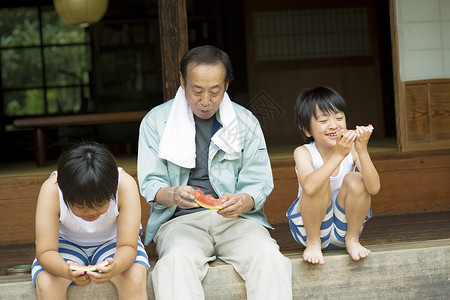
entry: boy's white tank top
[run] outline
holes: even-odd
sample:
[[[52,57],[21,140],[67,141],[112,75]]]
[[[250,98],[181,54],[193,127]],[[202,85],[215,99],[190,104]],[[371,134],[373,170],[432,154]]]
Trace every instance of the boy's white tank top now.
[[[117,237],[117,216],[119,215],[118,206],[118,188],[116,192],[116,200],[111,199],[108,210],[97,219],[91,222],[90,221],[86,221],[74,215],[70,208],[65,204],[62,192],[58,186],[60,205],[60,219],[59,236],[80,246],[96,246],[104,243]],[[122,168],[118,167],[119,181]],[[57,177],[57,171],[55,171],[51,174],[56,174]]]
[[[330,177],[330,183],[332,194],[332,201],[336,201],[339,190],[342,185],[343,179],[346,174],[355,170],[356,166],[353,161],[351,151],[344,159],[341,163],[339,167],[339,171],[337,175]],[[312,157],[312,166],[315,171],[323,165],[323,160],[321,155],[316,146],[315,141],[305,145],[309,151]],[[298,197],[299,197],[303,189],[299,183]]]

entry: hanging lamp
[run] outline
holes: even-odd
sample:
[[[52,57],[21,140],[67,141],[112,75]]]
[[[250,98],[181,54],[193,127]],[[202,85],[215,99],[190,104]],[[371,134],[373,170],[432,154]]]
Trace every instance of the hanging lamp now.
[[[104,15],[108,7],[108,0],[54,0],[54,7],[58,14],[64,22],[71,24],[77,24],[82,27],[86,27],[90,25],[99,21]]]

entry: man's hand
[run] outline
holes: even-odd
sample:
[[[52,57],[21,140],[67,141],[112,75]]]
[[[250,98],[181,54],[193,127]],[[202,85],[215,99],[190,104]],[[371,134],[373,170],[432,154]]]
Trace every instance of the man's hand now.
[[[223,208],[217,212],[224,217],[229,218],[235,218],[239,217],[241,213],[248,212],[252,210],[254,206],[254,202],[253,198],[249,195],[245,193],[239,194],[225,193],[222,197],[223,204]]]
[[[183,209],[189,209],[199,207],[199,205],[193,201],[194,197],[193,194],[194,190],[191,186],[183,185],[185,186],[172,187],[168,188],[167,192],[169,198],[174,204]]]

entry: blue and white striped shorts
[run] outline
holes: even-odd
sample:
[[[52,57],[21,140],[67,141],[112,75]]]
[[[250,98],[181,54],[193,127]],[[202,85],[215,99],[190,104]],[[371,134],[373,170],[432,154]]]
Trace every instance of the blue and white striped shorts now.
[[[328,208],[320,229],[321,244],[322,249],[340,249],[345,248],[345,238],[347,227],[347,223],[345,215],[345,210],[339,205],[337,201],[334,201]],[[289,227],[294,238],[297,242],[306,246],[306,232],[301,215],[299,211],[299,198],[297,198],[290,207],[287,212],[286,215],[289,221]],[[372,210],[371,207],[360,230],[359,235],[361,235],[365,222],[372,217]]]
[[[111,240],[103,244],[95,246],[79,246],[60,237],[59,240],[58,252],[65,261],[72,261],[77,263],[80,265],[94,265],[108,258],[113,258],[116,251],[116,239]],[[137,254],[135,262],[144,265],[148,271],[150,269],[148,257],[144,247],[139,237],[138,241]],[[37,275],[45,269],[43,269],[35,258],[32,265],[32,280],[34,286]]]

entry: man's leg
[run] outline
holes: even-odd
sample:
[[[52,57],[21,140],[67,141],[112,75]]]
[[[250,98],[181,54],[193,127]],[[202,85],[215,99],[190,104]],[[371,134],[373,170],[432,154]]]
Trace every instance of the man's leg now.
[[[245,281],[247,295],[247,299],[292,299],[292,269],[290,260],[280,253],[279,248],[275,240],[271,238],[268,230],[258,223],[254,221],[242,218],[232,219],[227,219],[217,215],[211,234],[212,234],[216,243],[216,252],[218,257],[224,261],[233,265],[235,269]]]
[[[211,237],[207,231],[209,227],[209,211],[202,211],[195,213],[178,217],[162,225],[155,237],[156,248],[159,258],[152,272],[152,281],[156,299],[204,299],[204,292],[201,282],[206,275],[209,266],[207,262],[215,260],[213,243]]]

